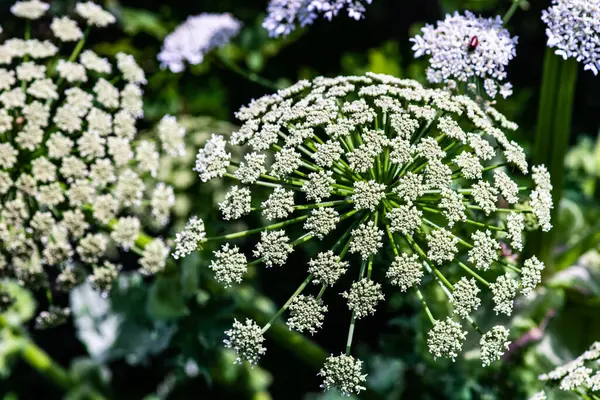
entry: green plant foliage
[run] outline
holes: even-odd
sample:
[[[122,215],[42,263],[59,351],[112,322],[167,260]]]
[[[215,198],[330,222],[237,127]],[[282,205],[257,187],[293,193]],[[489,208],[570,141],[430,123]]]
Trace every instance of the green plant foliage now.
[[[192,215],[203,219],[209,232],[226,234],[219,207],[232,181],[215,180],[203,185],[194,169],[197,153],[214,133],[228,138],[240,128],[233,113],[246,103],[300,80],[375,72],[427,83],[428,57],[415,58],[410,39],[449,13],[469,11],[487,18],[515,11],[505,28],[519,38],[516,58],[506,67],[514,92],[509,98],[495,98],[493,106],[520,126],[508,137],[522,145],[529,159],[546,163],[554,177],[555,197],[552,237],[526,238],[527,246],[543,248],[548,267],[543,271],[543,282],[530,298],[518,296],[511,317],[500,318],[493,312],[494,302],[485,299],[473,317],[484,332],[501,323],[510,327],[510,346],[503,359],[484,369],[481,365],[479,338],[469,337],[457,362],[434,360],[428,351],[426,329],[430,323],[420,310],[420,300],[384,285],[385,302],[354,331],[353,354],[363,362],[363,373],[367,374],[366,390],[351,399],[495,400],[527,399],[544,389],[549,400],[600,399],[600,393],[575,393],[539,381],[538,376],[576,358],[600,337],[600,144],[598,111],[600,78],[546,49],[545,25],[539,17],[551,1],[473,0],[371,1],[361,20],[347,19],[345,9],[330,20],[322,17],[282,38],[272,38],[263,26],[268,0],[220,0],[155,2],[109,0],[96,2],[116,16],[116,23],[91,36],[85,47],[112,59],[119,51],[133,55],[145,73],[143,117],[137,124],[142,139],[156,137],[158,121],[169,113],[186,129],[184,155],[163,157],[156,178],[174,188],[174,218],[161,232],[145,232],[161,236],[172,252],[175,238]],[[101,295],[87,281],[66,293],[44,288],[33,294],[24,289],[22,282],[3,280],[8,267],[0,261],[0,400],[43,399],[166,399],[340,400],[339,391],[320,392],[318,373],[325,359],[346,345],[334,332],[348,329],[349,317],[340,287],[331,288],[330,310],[322,332],[305,336],[288,328],[284,313],[264,335],[269,344],[260,366],[237,364],[235,352],[223,347],[224,332],[237,320],[253,319],[263,326],[270,321],[302,280],[308,261],[320,248],[311,242],[281,269],[250,266],[242,284],[223,289],[208,266],[218,245],[211,243],[183,260],[170,259],[163,274],[150,278],[135,272],[135,257],[148,243],[139,239],[134,248],[120,254],[121,274],[109,294]],[[203,61],[175,74],[156,60],[166,36],[190,16],[206,13],[229,13],[242,22],[240,33],[225,45],[206,53]],[[51,15],[68,15],[81,23],[71,0],[46,1],[52,5],[45,17],[35,21],[16,20],[9,10],[14,1],[0,5],[1,44],[9,37],[22,37],[29,28],[35,37],[53,39]],[[32,317],[54,303],[71,306],[64,324],[40,331]],[[451,314],[444,290],[426,274],[423,293],[434,315]],[[265,223],[258,215],[236,221],[236,232]],[[246,254],[250,254],[257,241],[243,238],[234,243]],[[506,251],[503,256],[517,264],[528,257]],[[459,277],[445,264],[439,268],[453,283]],[[382,257],[373,262],[388,265],[392,261]],[[252,187],[252,196],[268,193]],[[0,253],[11,243],[0,240]],[[12,110],[9,114],[17,121],[20,111]],[[14,69],[17,62],[0,67]],[[58,273],[47,266],[50,277]],[[469,228],[460,233],[469,237]]]

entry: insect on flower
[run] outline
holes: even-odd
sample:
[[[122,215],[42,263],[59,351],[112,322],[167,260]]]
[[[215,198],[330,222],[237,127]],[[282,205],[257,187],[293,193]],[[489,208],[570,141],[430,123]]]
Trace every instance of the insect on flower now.
[[[500,17],[490,18],[479,17],[467,10],[464,15],[457,13],[446,15],[445,19],[437,22],[435,26],[429,24],[421,29],[421,34],[410,39],[413,44],[412,49],[415,53],[415,57],[427,56],[430,62],[427,72],[427,80],[432,83],[473,83],[473,80],[481,80],[486,94],[489,98],[494,99],[499,94],[505,98],[512,93],[512,86],[509,82],[505,82],[507,75],[506,69],[509,63],[516,55],[516,44],[519,38],[511,36],[509,32],[504,26]],[[476,50],[477,56],[473,54]]]
[[[469,51],[474,51],[477,47],[479,44],[479,40],[477,36],[474,36],[470,39],[468,47]]]

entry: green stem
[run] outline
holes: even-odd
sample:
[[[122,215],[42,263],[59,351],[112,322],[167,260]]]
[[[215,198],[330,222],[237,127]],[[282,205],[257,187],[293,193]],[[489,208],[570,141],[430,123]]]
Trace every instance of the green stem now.
[[[90,31],[90,26],[88,25],[85,31],[83,36],[78,42],[76,46],[70,56],[68,60],[70,62],[76,61],[75,60],[82,50],[85,44],[88,35]]]
[[[521,209],[499,208],[495,208],[497,209],[493,212],[500,213],[523,213],[528,214],[534,212],[530,209]],[[477,210],[480,211],[484,211],[483,208],[482,208],[478,206],[474,206],[467,203],[463,203],[467,209]]]
[[[349,328],[347,337],[346,350],[346,355],[350,355],[356,321],[356,314],[354,310],[352,313],[351,320]],[[359,281],[363,278],[365,270],[367,265],[367,261],[366,260],[362,260],[359,275]]]
[[[474,247],[474,246],[452,232],[448,231],[453,237],[457,239],[459,243],[466,247],[470,249]],[[442,229],[441,227],[429,220],[425,218],[421,219],[427,224],[436,229]]]
[[[217,52],[217,57],[220,62],[227,68],[233,72],[247,79],[252,82],[256,83],[268,89],[276,91],[282,88],[281,87],[267,79],[262,77],[254,72],[248,71],[242,68],[227,58],[223,56]]]
[[[21,344],[21,349],[20,354],[24,361],[55,384],[58,387],[66,391],[73,389],[78,384],[69,376],[68,372],[57,363],[42,349],[38,346],[30,339],[24,336],[19,332],[9,326],[5,318],[0,315],[0,328],[9,329],[17,336]],[[98,400],[106,399],[96,391],[90,389],[87,394],[91,399]]]
[[[272,316],[272,304],[270,300],[261,295],[253,289],[249,288],[241,288],[234,292],[237,300],[238,309],[245,315],[254,320],[259,324],[271,324],[267,334],[271,339],[294,354],[307,365],[316,370],[320,369],[328,354],[319,345],[297,332],[290,330],[284,322],[275,320]],[[150,237],[142,233],[136,243],[142,250],[151,241]],[[219,285],[214,284],[209,289],[214,293],[224,293],[225,289]],[[247,265],[252,265],[260,263],[263,259],[257,259]],[[96,400],[101,400],[103,397],[95,397]],[[0,317],[0,328],[2,321]],[[346,214],[351,216],[351,212]]]
[[[271,327],[266,333],[270,340],[289,351],[305,364],[318,371],[322,366],[327,356],[327,354],[324,349],[301,333],[291,330],[282,320],[276,320],[271,323]],[[266,297],[261,295],[252,288],[245,287],[235,291],[235,295],[237,299],[236,303],[238,308],[241,313],[254,320],[260,325],[268,323],[272,318],[274,307],[271,300]],[[219,294],[225,290],[220,286],[217,286],[211,289]]]
[[[461,268],[462,268],[468,273],[487,287],[491,286],[490,285],[486,280],[476,273],[470,268],[463,263],[459,261],[458,264]]]
[[[414,289],[418,298],[422,305],[431,323],[435,325],[435,319],[428,306],[422,294],[419,289],[415,285]],[[392,232],[386,224],[386,230],[391,243],[395,255],[397,256],[399,253]]]
[[[341,205],[348,205],[354,202],[351,198],[346,200],[338,200],[326,202],[318,203],[307,204],[294,206],[294,210],[308,210],[316,208],[335,207]],[[252,211],[261,210],[263,208],[253,208]]]
[[[536,133],[534,147],[534,165],[544,164],[550,173],[553,187],[552,194],[554,206],[550,217],[555,221],[562,195],[564,182],[564,159],[567,151],[570,138],[574,97],[578,71],[578,62],[572,58],[565,60],[554,54],[552,49],[547,48],[545,56]],[[537,231],[529,235],[527,248],[525,252],[528,256],[534,254],[549,267],[553,261],[551,255],[554,245],[555,231],[544,233]]]
[[[507,25],[510,20],[513,16],[521,4],[521,0],[513,0],[513,2],[511,6],[504,16],[502,20],[503,24]]]
[[[262,329],[263,335],[271,327],[273,323],[287,309],[293,301],[304,289],[311,281],[313,277],[313,274],[310,274],[302,283],[294,293],[290,297],[287,301],[267,323]]]
[[[323,284],[321,289],[316,299],[318,302],[321,299],[327,287],[327,285],[325,284]]]
[[[409,244],[423,259],[425,265],[427,266],[430,273],[433,272],[437,277],[450,291],[454,291],[454,287],[432,262],[428,259],[425,253],[418,244],[407,235],[405,238]]]
[[[427,315],[429,319],[432,324],[435,324],[435,320],[436,321],[427,304],[422,293],[421,292],[417,287],[415,287],[415,291],[418,298],[424,308]]]
[[[482,227],[492,230],[499,231],[507,231],[503,228],[483,223],[477,221],[473,221],[473,220],[467,218],[465,221],[467,223],[475,226]],[[439,210],[438,210],[428,207],[422,206],[424,207],[421,207],[422,210],[437,214],[441,214],[443,213]]]
[[[252,234],[279,229],[287,226],[292,225],[307,219],[310,215],[303,215],[292,219],[258,228],[238,232],[220,236],[209,237],[204,240],[204,242],[213,241],[217,241],[234,239],[244,237]]]
[[[66,371],[52,360],[49,355],[31,341],[23,338],[24,342],[21,355],[26,362],[32,367],[52,381],[56,385],[62,389],[68,390],[73,386],[73,382]]]
[[[349,328],[348,333],[346,347],[346,355],[350,355],[353,338],[353,336],[355,328],[356,318],[355,313],[353,310]]]
[[[435,268],[432,263],[431,265],[424,261],[424,265],[429,274],[433,276],[435,280],[441,288],[446,295],[448,299],[453,299],[452,293],[454,290],[453,286],[447,281],[445,283],[440,280],[441,276],[436,270],[436,275],[434,275]],[[475,321],[469,316],[465,318],[477,332],[483,335],[482,331]]]

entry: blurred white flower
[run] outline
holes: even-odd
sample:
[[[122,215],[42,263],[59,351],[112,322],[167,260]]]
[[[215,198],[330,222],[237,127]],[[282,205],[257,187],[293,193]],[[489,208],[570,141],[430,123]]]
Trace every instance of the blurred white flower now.
[[[242,26],[241,22],[229,14],[216,14],[204,13],[199,15],[190,17],[165,38],[161,52],[158,55],[158,59],[161,63],[162,68],[167,67],[173,72],[177,73],[183,71],[185,67],[185,62],[194,65],[202,63],[206,54],[215,48],[221,47],[229,43],[231,39],[237,35]]]

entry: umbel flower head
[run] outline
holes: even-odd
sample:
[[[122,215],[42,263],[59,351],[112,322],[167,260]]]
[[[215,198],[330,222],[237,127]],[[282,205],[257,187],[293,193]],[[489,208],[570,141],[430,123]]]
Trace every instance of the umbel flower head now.
[[[319,16],[323,16],[329,20],[338,15],[339,11],[345,10],[350,18],[357,20],[361,19],[366,11],[365,4],[371,4],[372,0],[270,0],[267,10],[268,14],[263,23],[263,27],[268,30],[269,36],[274,37],[287,36],[299,26],[304,27],[313,23]]]
[[[490,18],[478,17],[466,10],[463,16],[457,12],[452,15],[448,14],[443,21],[438,21],[437,26],[427,25],[421,29],[423,35],[418,35],[411,39],[414,44],[412,48],[417,58],[424,55],[429,57],[430,64],[427,70],[427,80],[432,83],[446,83],[451,87],[459,83],[468,84],[467,88],[476,88],[481,85],[489,97],[493,99],[499,94],[505,98],[512,93],[512,86],[509,82],[501,83],[507,78],[506,68],[509,63],[516,55],[517,37],[511,37],[509,32],[504,28],[500,17]]]
[[[0,272],[13,277],[30,289],[48,287],[51,291],[71,289],[87,276],[98,290],[108,292],[121,267],[108,262],[107,254],[115,248],[139,253],[140,272],[149,276],[163,270],[170,250],[162,240],[142,234],[143,220],[159,226],[167,222],[174,201],[171,188],[154,180],[160,153],[167,152],[174,145],[169,141],[136,140],[136,122],[143,114],[142,86],[146,81],[144,73],[129,54],[118,53],[114,62],[85,49],[86,27],[105,26],[115,21],[114,16],[93,3],[78,3],[72,16],[53,17],[48,35],[42,38],[7,38],[0,46]],[[42,16],[48,9],[48,4],[35,1],[17,2],[11,10],[17,16],[27,19],[27,23]],[[68,311],[56,306],[41,317],[42,325],[59,321]]]
[[[584,70],[591,70],[596,76],[600,68],[600,0],[552,0],[552,5],[542,12],[542,20],[546,24],[547,46],[555,49],[555,53],[565,59],[573,58],[584,65]]]
[[[536,287],[543,264],[533,258],[524,262],[524,270],[502,257],[500,242],[511,243],[520,250],[523,225],[517,216],[530,213],[544,230],[550,229],[551,187],[546,169],[534,166],[532,177],[528,177],[530,168],[521,147],[504,133],[517,127],[493,108],[482,109],[474,100],[439,89],[427,89],[415,81],[370,73],[366,75],[308,80],[253,101],[236,114],[243,126],[228,139],[215,134],[197,154],[196,170],[203,182],[223,178],[231,187],[219,208],[225,222],[235,220],[251,213],[261,213],[265,224],[243,231],[213,237],[199,218],[191,219],[186,229],[178,235],[173,255],[183,257],[211,242],[221,242],[210,265],[217,281],[228,287],[240,282],[249,265],[262,265],[275,269],[287,268],[294,250],[312,240],[318,250],[306,265],[307,277],[277,315],[289,310],[289,328],[314,333],[326,323],[327,296],[342,296],[346,301],[352,326],[376,312],[385,299],[383,278],[388,278],[388,289],[417,295],[432,323],[428,343],[434,357],[457,358],[467,334],[461,318],[475,325],[470,315],[480,307],[480,296],[492,296],[498,312],[510,315],[518,288],[528,295]],[[349,393],[359,391],[363,375],[356,371],[351,384],[333,371],[355,369],[358,364],[347,352],[343,359],[332,358],[321,373],[326,377],[325,388],[336,386]],[[432,280],[444,288],[456,316],[433,316],[419,287]],[[481,341],[484,365],[501,357],[509,331],[500,326]],[[256,246],[251,254],[242,252],[234,240],[251,236]],[[354,282],[346,288],[332,288],[342,276],[353,276]],[[262,347],[258,339],[250,361],[255,363]],[[231,156],[238,147],[246,152],[240,159]],[[243,360],[246,349],[237,353]],[[380,259],[392,260],[387,266]]]
[[[551,384],[557,384],[560,390],[578,393],[600,393],[600,342],[596,342],[591,345],[589,349],[575,359],[548,372],[539,376],[539,380]]]
[[[241,22],[229,14],[218,14],[204,13],[199,15],[190,17],[165,38],[161,52],[158,55],[158,59],[161,63],[162,68],[167,67],[173,72],[181,72],[185,67],[185,62],[194,65],[202,63],[206,54],[215,48],[221,47],[227,44],[231,39],[237,35],[241,27]]]

